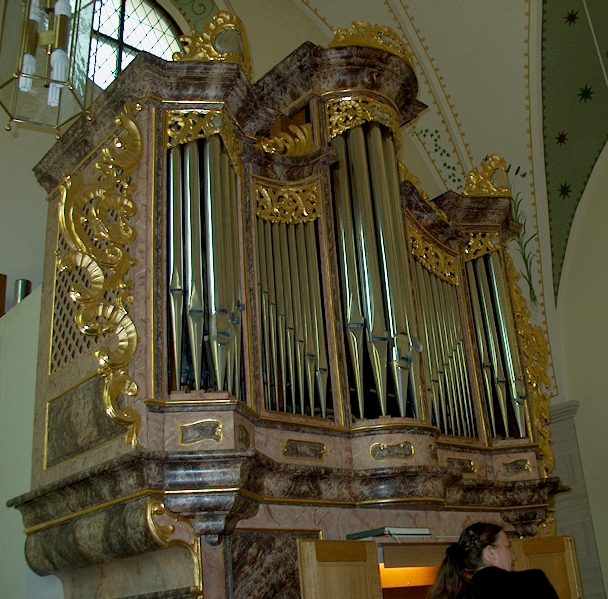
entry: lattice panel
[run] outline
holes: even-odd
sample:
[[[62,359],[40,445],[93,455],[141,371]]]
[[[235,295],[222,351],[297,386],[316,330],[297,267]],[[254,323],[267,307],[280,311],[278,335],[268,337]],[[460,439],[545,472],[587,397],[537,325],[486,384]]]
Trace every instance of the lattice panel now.
[[[76,286],[88,286],[88,277],[83,268],[76,268],[71,270],[65,270],[56,274],[55,292],[53,306],[53,323],[50,368],[51,373],[55,372],[77,358],[90,353],[100,345],[102,337],[95,337],[81,333],[76,324],[77,305],[70,296],[70,290]],[[70,249],[61,234],[58,243],[58,254],[61,255]]]

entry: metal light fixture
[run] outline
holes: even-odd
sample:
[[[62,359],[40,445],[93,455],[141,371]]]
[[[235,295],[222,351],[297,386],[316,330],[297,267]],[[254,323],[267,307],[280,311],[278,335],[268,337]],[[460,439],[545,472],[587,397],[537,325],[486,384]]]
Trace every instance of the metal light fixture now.
[[[11,129],[13,123],[23,123],[60,134],[74,119],[87,110],[92,100],[92,87],[88,79],[88,68],[94,5],[93,0],[5,0],[0,43],[0,105],[8,115],[7,131]]]

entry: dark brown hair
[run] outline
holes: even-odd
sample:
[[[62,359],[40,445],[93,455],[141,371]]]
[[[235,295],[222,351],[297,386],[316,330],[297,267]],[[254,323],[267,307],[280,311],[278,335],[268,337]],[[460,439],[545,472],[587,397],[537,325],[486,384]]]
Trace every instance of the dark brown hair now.
[[[466,597],[468,584],[473,575],[483,564],[482,555],[484,548],[495,543],[498,535],[502,530],[501,526],[489,523],[478,522],[465,529],[456,543],[452,543],[446,550],[445,557],[441,565],[436,582],[429,595],[429,599],[458,599]]]

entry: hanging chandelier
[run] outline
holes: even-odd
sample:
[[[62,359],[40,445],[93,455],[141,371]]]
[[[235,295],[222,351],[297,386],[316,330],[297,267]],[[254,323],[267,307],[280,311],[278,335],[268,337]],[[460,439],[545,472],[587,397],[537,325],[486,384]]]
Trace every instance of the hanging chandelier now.
[[[88,76],[91,34],[95,2],[91,0],[5,0],[0,41],[0,105],[8,116],[7,131],[12,128],[13,123],[21,123],[55,132],[58,136],[76,118],[86,112],[92,101],[92,91]]]

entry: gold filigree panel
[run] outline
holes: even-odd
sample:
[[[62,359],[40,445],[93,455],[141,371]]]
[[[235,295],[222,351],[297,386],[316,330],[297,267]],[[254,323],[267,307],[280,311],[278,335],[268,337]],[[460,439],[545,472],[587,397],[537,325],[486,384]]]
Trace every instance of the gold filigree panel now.
[[[329,45],[330,48],[350,46],[360,46],[377,48],[395,55],[411,65],[412,61],[407,46],[399,36],[389,27],[372,24],[361,21],[354,21],[349,29],[345,29],[339,28],[334,31],[334,37]]]
[[[410,223],[409,230],[410,245],[412,256],[425,268],[443,280],[451,284],[456,285],[460,284],[459,268],[457,258],[447,252],[425,234],[417,227]]]
[[[237,135],[236,126],[231,118],[222,111],[216,110],[181,111],[177,110],[167,112],[165,118],[166,148],[172,148],[198,139],[207,138],[216,134],[220,135],[232,162],[236,166],[241,163],[243,149],[242,144]]]
[[[325,109],[329,138],[332,139],[348,130],[368,122],[377,122],[387,127],[392,131],[395,144],[399,146],[400,133],[398,116],[395,110],[387,104],[366,96],[349,95],[325,100]]]
[[[136,212],[136,207],[131,198],[135,188],[133,177],[140,162],[142,151],[141,133],[134,119],[134,113],[142,108],[135,104],[126,107],[116,122],[117,127],[112,141],[101,149],[93,168],[73,177],[68,177],[60,188],[59,221],[63,247],[58,256],[57,265],[58,280],[64,274],[70,283],[68,295],[62,299],[56,291],[55,301],[74,304],[69,313],[79,335],[96,340],[93,355],[98,365],[98,373],[104,378],[103,401],[105,412],[115,421],[128,428],[128,442],[135,445],[139,426],[139,415],[133,408],[120,406],[120,395],[133,396],[138,392],[137,384],[127,373],[138,343],[137,331],[127,309],[133,300],[129,271],[135,263],[128,249],[135,239],[136,233],[130,223]],[[54,335],[65,334],[54,325]]]
[[[321,200],[321,180],[317,179],[311,181],[287,182],[273,181],[254,177],[254,195],[256,203],[256,213],[259,218],[274,223],[296,224],[314,221],[319,215],[318,207]]]
[[[484,255],[499,250],[501,246],[500,239],[498,233],[492,232],[483,232],[479,233],[470,233],[467,241],[464,246],[463,253],[466,262],[480,258]]]

